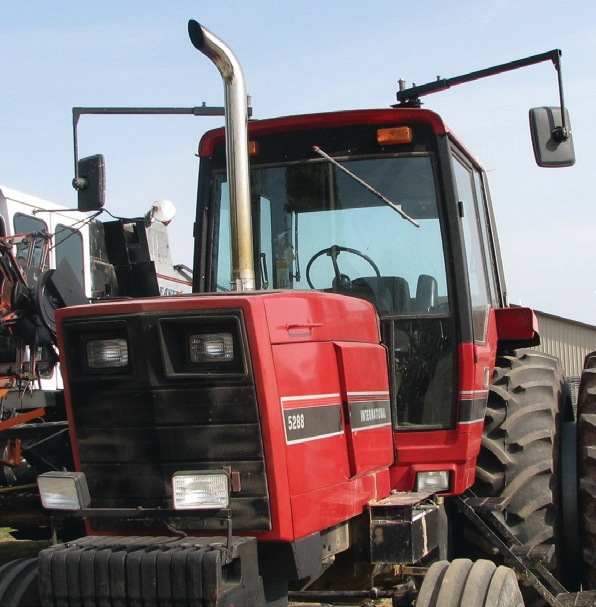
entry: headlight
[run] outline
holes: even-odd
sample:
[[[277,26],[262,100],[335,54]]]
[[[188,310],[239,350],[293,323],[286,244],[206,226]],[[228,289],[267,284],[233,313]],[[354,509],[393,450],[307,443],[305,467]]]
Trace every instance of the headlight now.
[[[86,342],[86,358],[87,366],[91,369],[106,369],[123,368],[128,366],[129,359],[128,352],[128,345],[126,339],[120,338],[114,338],[110,339],[94,339]]]
[[[220,333],[209,333],[191,334],[189,337],[189,359],[191,363],[226,362],[230,362],[234,360],[234,342],[232,333],[226,332]]]
[[[222,315],[215,310],[198,311],[193,315],[182,315],[170,318],[160,318],[157,323],[164,372],[166,377],[180,379],[184,378],[213,377],[214,373],[221,377],[237,378],[248,375],[248,347],[241,310],[226,311]]]
[[[173,507],[178,510],[191,509],[216,509],[227,508],[229,504],[229,477],[225,472],[202,471],[176,472],[172,478],[172,485]]]
[[[420,492],[427,492],[438,493],[447,491],[449,488],[449,471],[442,470],[440,471],[434,471],[418,472],[416,478],[415,491]]]
[[[85,476],[82,472],[62,472],[55,471],[38,475],[37,482],[43,507],[49,509],[76,511],[89,506],[90,502],[90,497],[86,481]]]

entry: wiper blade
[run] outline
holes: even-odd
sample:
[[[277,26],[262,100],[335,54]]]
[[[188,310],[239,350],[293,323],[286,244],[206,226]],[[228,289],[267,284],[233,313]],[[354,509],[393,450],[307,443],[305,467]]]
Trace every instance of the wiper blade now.
[[[397,205],[391,201],[366,182],[350,171],[323,151],[317,146],[313,146],[313,150],[322,157],[329,161],[335,166],[341,170],[387,205],[393,209],[403,217],[406,220],[413,224],[414,226],[419,228],[421,226],[416,221],[407,214]]]

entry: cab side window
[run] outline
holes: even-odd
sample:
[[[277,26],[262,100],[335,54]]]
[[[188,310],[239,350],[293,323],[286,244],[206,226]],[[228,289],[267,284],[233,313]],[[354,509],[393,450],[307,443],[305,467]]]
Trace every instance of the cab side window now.
[[[462,225],[469,283],[472,310],[474,338],[477,343],[485,343],[490,303],[489,288],[484,255],[484,248],[481,229],[481,221],[485,220],[484,216],[479,217],[477,201],[474,183],[474,172],[471,166],[462,158],[454,152],[453,159],[453,166],[457,188],[459,209]]]
[[[499,286],[499,275],[493,243],[494,236],[491,228],[492,221],[488,203],[488,194],[485,181],[482,174],[478,171],[474,169],[474,180],[480,219],[480,225],[485,257],[487,261],[487,272],[489,292],[491,301],[493,307],[500,307]]]

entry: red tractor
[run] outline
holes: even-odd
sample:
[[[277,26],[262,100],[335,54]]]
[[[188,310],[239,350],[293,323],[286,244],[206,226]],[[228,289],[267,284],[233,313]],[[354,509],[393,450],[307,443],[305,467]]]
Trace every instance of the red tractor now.
[[[557,360],[524,348],[540,343],[533,310],[508,306],[485,170],[436,114],[420,107],[419,96],[434,89],[550,59],[561,73],[558,50],[460,78],[398,92],[398,105],[388,109],[333,112],[248,122],[242,68],[224,43],[192,20],[188,29],[193,43],[219,67],[226,86],[226,127],[206,133],[201,142],[193,294],[178,297],[128,299],[64,308],[55,313],[76,472],[49,472],[38,477],[41,497],[57,528],[68,517],[85,518],[87,536],[40,552],[39,559],[9,563],[0,570],[1,604],[86,605],[283,605],[290,601],[330,601],[336,604],[387,597],[396,605],[504,606],[523,604],[518,577],[528,604],[565,605],[592,597],[577,592],[580,572],[575,493],[575,471],[574,412]],[[562,167],[574,163],[568,121],[564,108],[538,108],[530,113],[538,164]],[[84,190],[100,171],[100,163],[77,183]]]

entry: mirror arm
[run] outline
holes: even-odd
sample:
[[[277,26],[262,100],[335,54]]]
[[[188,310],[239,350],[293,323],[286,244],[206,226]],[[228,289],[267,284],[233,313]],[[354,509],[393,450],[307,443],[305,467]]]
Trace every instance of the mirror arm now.
[[[555,128],[552,133],[553,139],[559,143],[570,139],[570,131],[566,122],[563,89],[561,63],[561,50],[555,49],[550,51],[522,59],[480,70],[463,75],[447,79],[438,77],[437,80],[423,85],[400,89],[397,93],[397,99],[400,103],[391,107],[397,107],[401,104],[420,105],[420,97],[429,94],[445,90],[457,85],[533,65],[551,60],[557,72],[562,121],[562,125]]]
[[[81,108],[73,107],[73,134],[74,156],[74,170],[75,168],[74,177],[72,184],[73,188],[78,191],[85,189],[87,187],[88,183],[87,179],[79,177],[78,154],[78,143],[77,128],[81,112]]]
[[[84,114],[103,115],[183,115],[206,116],[223,116],[225,112],[223,107],[217,107],[207,106],[204,102],[202,105],[190,108],[168,107],[73,107],[73,130],[74,160],[75,176],[72,182],[73,188],[78,191],[85,189],[88,183],[87,179],[79,177],[78,154],[78,135],[77,130],[80,117]],[[252,116],[252,108],[248,107],[248,117]]]
[[[560,127],[555,127],[552,133],[553,139],[558,143],[568,140],[570,136],[570,132],[566,123],[566,115],[564,101],[561,61],[561,50],[557,50],[552,52],[553,54],[552,60],[558,76],[559,95],[561,112],[561,119],[562,123]]]

